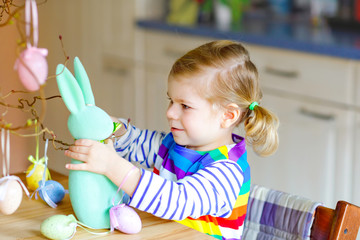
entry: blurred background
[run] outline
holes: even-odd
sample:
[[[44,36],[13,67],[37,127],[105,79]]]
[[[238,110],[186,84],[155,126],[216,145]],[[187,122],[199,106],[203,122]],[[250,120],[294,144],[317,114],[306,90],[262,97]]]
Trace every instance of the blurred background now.
[[[166,84],[168,73],[173,62],[190,49],[214,39],[230,39],[241,41],[249,50],[252,60],[258,68],[264,92],[262,105],[274,111],[280,117],[280,148],[276,154],[268,158],[259,158],[248,148],[249,162],[252,169],[252,182],[276,189],[301,195],[334,207],[337,200],[343,199],[360,205],[360,176],[360,96],[360,32],[360,6],[357,0],[161,0],[61,0],[37,1],[39,14],[39,47],[48,49],[49,76],[54,75],[56,66],[70,56],[66,66],[73,72],[73,58],[78,55],[90,78],[97,105],[113,116],[128,118],[138,127],[168,131],[165,113],[167,107]],[[14,23],[0,27],[0,78],[2,95],[13,89],[23,89],[13,68],[17,55],[18,29]],[[48,100],[44,125],[55,132],[57,139],[72,144],[73,140],[67,129],[67,120],[69,113],[61,99]],[[24,138],[12,135],[11,142],[11,173],[24,172],[30,163],[26,158],[35,152],[35,138]],[[69,174],[63,165],[69,161],[60,150],[49,147],[48,154],[50,168],[64,174]],[[55,79],[50,77],[45,86],[46,97],[59,95]],[[29,116],[25,113],[16,111],[5,116],[10,122],[24,122]],[[28,95],[17,94],[13,101],[20,97],[28,98]],[[63,48],[58,35],[62,36]],[[19,6],[25,1],[16,1]],[[6,20],[4,11],[2,21]],[[242,135],[241,127],[237,132]]]

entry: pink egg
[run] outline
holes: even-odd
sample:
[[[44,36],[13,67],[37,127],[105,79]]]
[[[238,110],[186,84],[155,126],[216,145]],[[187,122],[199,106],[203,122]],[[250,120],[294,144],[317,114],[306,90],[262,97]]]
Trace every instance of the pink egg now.
[[[31,91],[35,91],[39,90],[40,86],[44,84],[47,78],[48,72],[48,66],[46,58],[48,54],[48,50],[43,48],[29,47],[20,54],[21,62],[19,58],[16,62],[15,67],[18,72],[19,77],[23,85],[27,90]],[[30,73],[29,68],[31,71]]]
[[[19,182],[15,180],[10,179],[1,183],[0,184],[0,195],[5,194],[3,199],[0,202],[0,212],[6,215],[9,215],[13,213],[17,210],[21,203],[22,199],[22,190],[21,186]]]
[[[112,230],[114,228],[124,233],[131,234],[135,234],[141,231],[142,225],[140,217],[138,215],[135,210],[128,206],[124,204],[120,204],[120,205],[115,206],[110,209],[110,218],[111,226]]]

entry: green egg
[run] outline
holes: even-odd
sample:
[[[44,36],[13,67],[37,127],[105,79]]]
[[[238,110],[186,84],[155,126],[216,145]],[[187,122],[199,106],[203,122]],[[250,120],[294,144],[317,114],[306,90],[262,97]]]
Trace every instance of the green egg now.
[[[69,239],[74,233],[76,229],[77,223],[77,221],[75,217],[71,214],[67,216],[65,215],[55,215],[50,217],[43,221],[40,227],[40,230],[42,234],[46,237],[50,239],[56,240],[60,240]]]

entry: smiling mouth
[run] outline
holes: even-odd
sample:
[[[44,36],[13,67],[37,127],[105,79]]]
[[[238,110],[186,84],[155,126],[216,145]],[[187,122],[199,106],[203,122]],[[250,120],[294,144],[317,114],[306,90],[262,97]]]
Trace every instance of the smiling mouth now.
[[[178,129],[178,128],[171,127],[171,132],[184,131],[182,129]]]

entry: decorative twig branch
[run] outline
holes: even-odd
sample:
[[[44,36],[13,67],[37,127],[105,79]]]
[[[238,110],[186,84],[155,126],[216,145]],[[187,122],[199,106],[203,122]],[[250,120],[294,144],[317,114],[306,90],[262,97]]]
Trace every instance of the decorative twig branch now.
[[[54,149],[59,150],[64,150],[68,148],[57,147],[55,143],[57,143],[67,147],[72,145],[57,139],[55,133],[51,130],[44,126],[39,117],[35,108],[35,105],[38,100],[42,100],[41,102],[50,100],[62,97],[60,95],[56,95],[44,98],[37,96],[32,97],[32,100],[24,99],[22,98],[18,99],[18,105],[12,105],[5,102],[5,99],[9,97],[13,94],[19,93],[28,94],[31,92],[23,91],[12,90],[1,98],[0,96],[0,105],[5,106],[6,110],[2,115],[0,119],[0,128],[3,128],[9,130],[14,134],[18,136],[25,137],[34,137],[38,136],[42,134],[43,136],[43,140],[46,141],[46,133],[50,134],[50,140],[52,141]],[[33,119],[28,119],[25,124],[16,127],[12,126],[12,123],[7,123],[3,118],[6,114],[9,108],[19,109],[24,112],[29,112],[33,115]],[[37,133],[29,134],[21,134],[17,132],[20,130],[24,130],[30,128],[36,127],[40,126],[42,130]]]
[[[0,129],[5,129],[10,131],[10,133],[23,137],[36,137],[43,135],[43,140],[50,139],[55,150],[63,150],[68,149],[63,147],[57,147],[55,143],[68,147],[72,145],[56,139],[56,134],[51,130],[44,126],[43,121],[45,117],[47,101],[57,98],[61,98],[61,95],[46,97],[44,88],[45,84],[42,84],[38,90],[39,96],[32,97],[32,100],[21,98],[19,98],[17,104],[11,104],[7,101],[9,97],[15,94],[30,94],[31,92],[19,90],[12,90],[3,97],[0,91],[0,105],[5,109],[0,116]],[[21,12],[25,7],[25,3],[19,6],[14,3],[14,0],[0,0],[0,27],[6,26],[12,23],[12,19],[15,19],[17,28],[20,35],[20,39],[17,44],[16,53],[20,64],[22,64],[34,79],[38,79],[36,75],[24,61],[20,56],[21,52],[26,49],[26,43],[29,37],[22,30],[24,25],[30,24],[21,19]],[[5,117],[11,108],[32,114],[31,119],[27,119],[25,123],[15,126],[5,120]],[[66,53],[62,40],[61,34],[59,37],[65,58],[64,64],[64,70],[69,58]],[[21,130],[26,130],[31,128],[34,128],[38,130],[32,134],[22,134],[18,132]],[[40,116],[36,108],[37,101],[41,101],[41,111]],[[56,77],[58,75],[51,75],[53,76],[48,76],[46,80]],[[45,4],[47,0],[36,4],[38,5]],[[4,14],[8,15],[6,19],[2,22]],[[42,130],[38,131],[39,127]],[[50,137],[46,136],[47,133]]]

